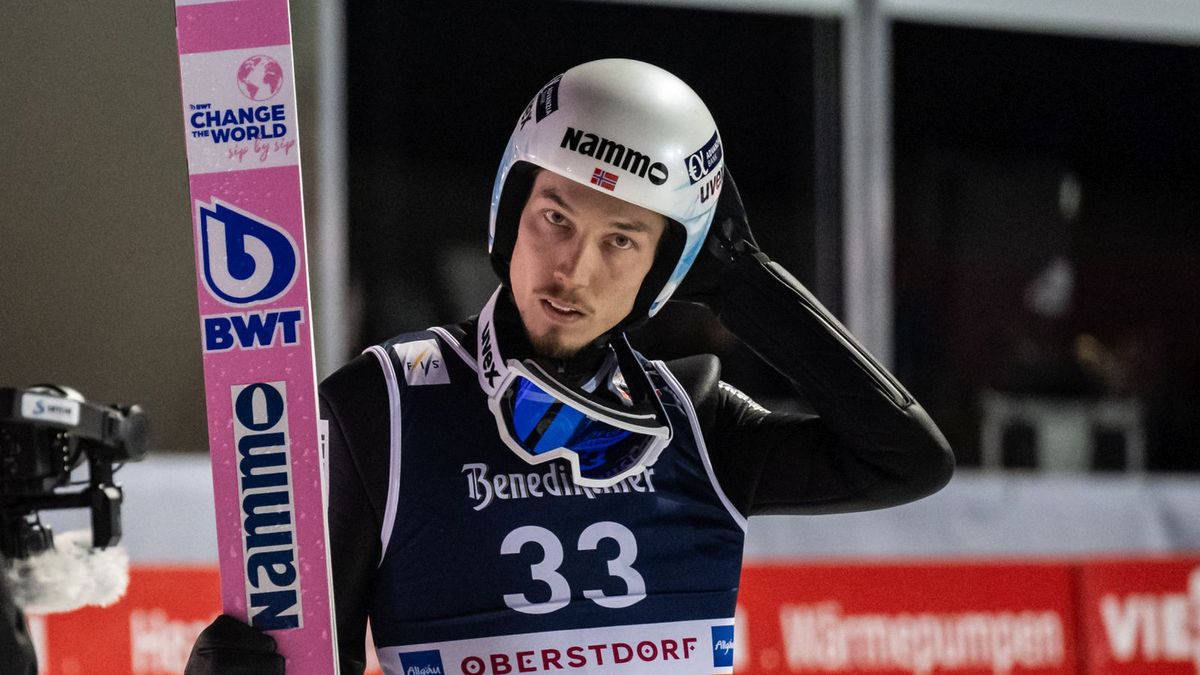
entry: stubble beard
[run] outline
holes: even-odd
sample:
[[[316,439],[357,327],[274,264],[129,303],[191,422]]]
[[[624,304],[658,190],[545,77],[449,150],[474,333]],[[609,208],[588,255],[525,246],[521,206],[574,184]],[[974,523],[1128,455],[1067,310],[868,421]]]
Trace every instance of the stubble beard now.
[[[521,318],[522,326],[536,354],[541,357],[555,359],[565,359],[573,357],[581,351],[590,341],[575,345],[566,343],[570,338],[563,330],[553,325],[539,335],[534,335],[526,324],[524,312],[518,309]],[[533,296],[548,295],[558,298],[565,302],[578,305],[585,305],[582,299],[572,294],[564,293],[558,286],[548,286],[535,289]]]
[[[535,336],[526,331],[527,335],[537,355],[545,358],[560,359],[566,359],[574,356],[581,350],[583,346],[571,346],[563,343],[562,338],[552,331],[540,336]]]

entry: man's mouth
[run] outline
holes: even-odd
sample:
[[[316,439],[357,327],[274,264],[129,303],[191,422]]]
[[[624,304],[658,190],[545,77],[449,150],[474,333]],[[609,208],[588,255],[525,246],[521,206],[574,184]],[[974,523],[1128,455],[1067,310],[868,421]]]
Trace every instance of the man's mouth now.
[[[563,318],[580,317],[584,315],[583,311],[575,306],[567,303],[563,303],[545,298],[540,301],[545,309],[553,315],[559,316]]]

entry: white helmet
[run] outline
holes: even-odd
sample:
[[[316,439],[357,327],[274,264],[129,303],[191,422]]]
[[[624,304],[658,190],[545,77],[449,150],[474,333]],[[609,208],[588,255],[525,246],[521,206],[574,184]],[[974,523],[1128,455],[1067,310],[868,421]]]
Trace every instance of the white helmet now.
[[[506,281],[521,211],[532,186],[533,167],[543,168],[599,191],[663,215],[669,226],[627,321],[653,316],[674,292],[692,264],[707,235],[719,196],[724,164],[722,145],[713,117],[696,93],[676,76],[648,63],[624,59],[604,59],[579,65],[554,78],[541,89],[523,112],[507,145],[493,188],[489,229],[489,253],[498,274]]]

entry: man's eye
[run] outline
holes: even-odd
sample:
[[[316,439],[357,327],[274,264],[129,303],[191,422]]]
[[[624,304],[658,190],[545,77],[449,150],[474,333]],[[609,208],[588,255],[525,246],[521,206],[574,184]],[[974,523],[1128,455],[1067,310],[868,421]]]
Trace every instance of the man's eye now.
[[[613,245],[620,249],[627,249],[632,247],[634,243],[632,239],[624,235],[616,235],[613,239]]]
[[[552,210],[547,210],[545,213],[546,220],[552,224],[557,225],[564,225],[567,221],[566,217],[560,212]]]

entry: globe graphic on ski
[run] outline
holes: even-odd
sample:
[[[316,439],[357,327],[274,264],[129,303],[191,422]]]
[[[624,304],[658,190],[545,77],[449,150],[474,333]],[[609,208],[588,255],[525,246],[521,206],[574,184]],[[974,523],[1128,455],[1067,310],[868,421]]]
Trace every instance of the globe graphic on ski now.
[[[281,88],[283,77],[283,71],[280,65],[272,58],[262,55],[256,55],[245,60],[240,66],[237,73],[237,79],[240,90],[247,97],[256,101],[262,101],[272,98]]]

